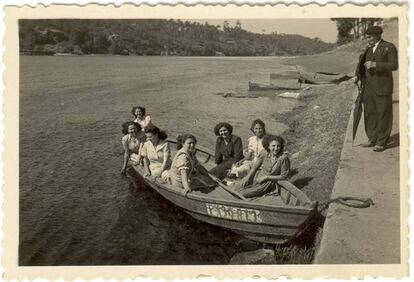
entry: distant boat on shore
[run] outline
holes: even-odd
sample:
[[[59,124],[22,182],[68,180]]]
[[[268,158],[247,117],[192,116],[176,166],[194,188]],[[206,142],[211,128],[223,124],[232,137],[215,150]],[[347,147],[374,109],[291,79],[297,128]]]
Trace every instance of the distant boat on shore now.
[[[298,83],[298,87],[282,86],[278,85],[270,84],[269,85],[265,84],[254,83],[249,81],[249,91],[259,91],[278,90],[300,90],[301,88]]]
[[[323,85],[338,84],[342,82],[347,81],[353,77],[344,74],[338,73],[334,73],[323,71],[311,71],[304,68],[300,66],[296,65],[296,70],[290,70],[282,72],[276,73],[270,73],[270,84],[262,84],[251,82],[249,80],[249,91],[256,91],[279,90],[284,90],[288,91],[293,90],[301,90],[303,85],[303,84],[314,85]]]

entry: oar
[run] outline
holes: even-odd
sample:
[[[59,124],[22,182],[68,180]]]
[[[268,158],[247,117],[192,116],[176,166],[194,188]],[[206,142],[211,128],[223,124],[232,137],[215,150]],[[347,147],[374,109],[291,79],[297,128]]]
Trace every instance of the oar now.
[[[209,173],[208,174],[212,180],[216,182],[219,186],[231,194],[239,198],[240,199],[247,201],[249,201],[249,200],[239,193],[230,189],[219,179],[213,175]]]

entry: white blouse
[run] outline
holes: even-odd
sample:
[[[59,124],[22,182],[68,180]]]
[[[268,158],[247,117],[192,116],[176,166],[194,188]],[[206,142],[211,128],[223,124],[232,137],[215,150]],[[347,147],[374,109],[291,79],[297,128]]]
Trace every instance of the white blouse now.
[[[139,124],[141,127],[143,132],[144,130],[147,126],[152,125],[151,121],[151,117],[148,115],[147,115],[142,119],[141,120],[137,118],[133,121]]]
[[[248,139],[248,147],[247,145],[248,150],[253,152],[254,154],[254,161],[256,161],[258,156],[259,156],[260,152],[264,149],[262,143],[263,138],[258,138],[257,136],[253,136]]]

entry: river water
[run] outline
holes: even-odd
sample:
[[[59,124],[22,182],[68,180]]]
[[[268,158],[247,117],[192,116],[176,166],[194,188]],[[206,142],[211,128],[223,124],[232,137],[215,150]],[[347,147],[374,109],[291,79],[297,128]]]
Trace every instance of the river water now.
[[[248,80],[267,83],[271,72],[279,72],[287,68],[276,58],[210,58],[164,57],[78,56],[52,56],[48,57],[20,56],[20,97],[19,134],[20,141],[19,226],[19,265],[81,265],[164,264],[218,264],[227,263],[235,249],[235,235],[219,228],[194,220],[147,187],[133,187],[127,179],[119,176],[122,164],[121,123],[132,119],[130,112],[132,105],[144,105],[155,123],[172,137],[183,132],[193,132],[204,147],[213,148],[215,139],[213,128],[219,121],[229,121],[234,127],[234,133],[245,141],[251,134],[249,128],[252,120],[260,118],[265,121],[269,132],[280,133],[286,129],[285,125],[275,122],[271,114],[287,112],[296,105],[296,101],[278,98],[272,93],[256,98],[224,98],[216,93],[231,91],[241,95],[247,95]]]

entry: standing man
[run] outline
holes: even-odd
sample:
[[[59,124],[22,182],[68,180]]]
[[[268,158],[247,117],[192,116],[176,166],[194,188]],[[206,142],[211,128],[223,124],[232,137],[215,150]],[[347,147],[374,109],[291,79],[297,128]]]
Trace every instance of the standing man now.
[[[356,74],[364,89],[363,96],[364,113],[365,131],[369,141],[361,146],[364,147],[373,147],[374,152],[380,152],[384,151],[391,132],[393,120],[392,98],[393,86],[393,82],[392,71],[398,70],[398,57],[396,47],[391,43],[385,41],[380,37],[383,31],[381,27],[377,26],[372,26],[367,29],[366,34],[368,39],[369,45],[365,52],[360,58]]]

